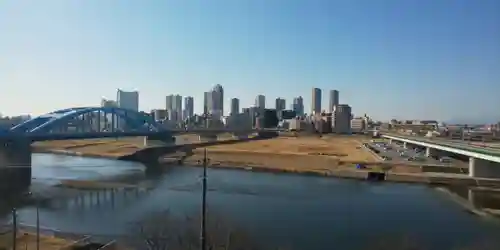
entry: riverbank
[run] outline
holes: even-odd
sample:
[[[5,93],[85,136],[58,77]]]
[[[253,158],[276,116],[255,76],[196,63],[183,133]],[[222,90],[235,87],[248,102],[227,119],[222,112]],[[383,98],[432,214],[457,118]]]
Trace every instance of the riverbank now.
[[[436,185],[452,185],[500,187],[500,180],[481,178],[472,178],[464,174],[427,172],[421,166],[408,164],[404,165],[380,161],[378,157],[361,145],[369,139],[361,136],[325,136],[321,138],[309,136],[305,137],[282,137],[266,140],[244,142],[226,145],[219,145],[206,147],[210,159],[209,167],[271,172],[281,173],[289,173],[372,180],[417,183]],[[130,155],[144,148],[142,138],[117,139],[46,142],[40,145],[34,145],[34,151],[38,152],[115,159]],[[178,164],[181,158],[186,165],[200,166],[203,161],[203,149],[198,148],[186,155],[179,156],[179,154],[168,155],[160,159],[161,164]],[[362,163],[365,167],[361,169],[356,168],[356,163]]]
[[[132,154],[144,148],[144,142],[142,137],[133,137],[132,138],[106,139],[71,140],[38,142],[33,144],[32,147],[33,152],[40,153],[50,153],[68,155],[102,158],[118,159],[123,156]]]

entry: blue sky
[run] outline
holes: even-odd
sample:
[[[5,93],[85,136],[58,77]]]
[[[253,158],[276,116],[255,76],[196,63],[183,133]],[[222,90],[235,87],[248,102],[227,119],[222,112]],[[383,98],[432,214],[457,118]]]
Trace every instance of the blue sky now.
[[[119,0],[112,1],[94,0],[48,0],[44,1],[4,0],[0,2],[0,112],[9,115],[23,113],[40,114],[66,107],[99,105],[101,96],[114,98],[117,88],[140,91],[140,109],[163,108],[166,94],[194,95],[196,111],[201,111],[203,92],[220,83],[225,88],[225,106],[227,111],[230,97],[240,97],[242,106],[252,105],[257,94],[266,94],[268,105],[273,105],[277,96],[286,98],[288,107],[294,96],[303,95],[306,111],[310,110],[312,87],[323,88],[323,105],[326,109],[329,89],[339,89],[341,102],[350,104],[355,114],[367,113],[378,119],[402,118],[455,119],[499,119],[500,94],[500,0],[278,0]]]

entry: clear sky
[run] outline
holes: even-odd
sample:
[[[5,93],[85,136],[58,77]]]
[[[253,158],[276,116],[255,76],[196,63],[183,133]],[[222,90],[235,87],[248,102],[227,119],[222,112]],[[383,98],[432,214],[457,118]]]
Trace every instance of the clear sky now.
[[[0,0],[0,112],[7,115],[38,114],[73,106],[98,106],[102,97],[115,98],[117,88],[140,91],[140,108],[146,110],[165,107],[165,96],[169,94],[192,95],[195,99],[195,111],[202,110],[203,92],[220,83],[225,89],[225,110],[229,109],[229,97],[240,97],[242,107],[253,104],[256,94],[266,94],[267,106],[274,106],[275,97],[286,97],[288,107],[294,96],[303,95],[306,112],[310,110],[312,87],[323,88],[323,108],[327,107],[328,89],[339,89],[341,102],[350,104],[357,115],[368,114],[379,119],[401,118],[440,119],[500,119],[500,0],[494,0],[205,0],[44,0]]]

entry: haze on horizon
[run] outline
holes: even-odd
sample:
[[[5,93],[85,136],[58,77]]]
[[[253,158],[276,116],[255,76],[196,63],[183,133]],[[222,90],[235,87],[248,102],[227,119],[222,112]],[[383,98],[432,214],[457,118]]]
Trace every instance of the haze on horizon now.
[[[196,113],[202,110],[203,93],[216,84],[223,85],[225,93],[225,111],[229,110],[229,98],[240,97],[242,107],[251,105],[258,94],[266,94],[266,105],[274,105],[274,98],[281,97],[287,99],[287,108],[295,96],[303,95],[306,112],[310,110],[312,86],[323,89],[323,110],[328,102],[328,89],[339,89],[342,103],[349,103],[356,115],[368,114],[376,119],[418,119],[463,120],[470,122],[494,122],[500,119],[498,111],[500,86],[500,0],[471,1],[465,0],[388,0],[384,1],[356,0],[254,0],[132,1],[3,0],[0,4],[0,113],[7,115],[30,114],[36,115],[71,106],[98,106],[102,97],[115,98],[116,89],[140,90],[140,109],[164,108],[166,94],[193,95]]]

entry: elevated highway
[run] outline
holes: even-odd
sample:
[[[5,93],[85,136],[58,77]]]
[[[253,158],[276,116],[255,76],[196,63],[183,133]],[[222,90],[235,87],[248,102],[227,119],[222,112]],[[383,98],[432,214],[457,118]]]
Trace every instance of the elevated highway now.
[[[402,142],[404,146],[412,145],[425,148],[426,156],[431,157],[439,154],[439,152],[445,152],[468,157],[469,161],[469,174],[471,177],[500,178],[500,149],[491,148],[472,145],[465,143],[442,139],[429,138],[394,134],[388,134],[386,133],[381,136],[392,141],[397,141]]]

